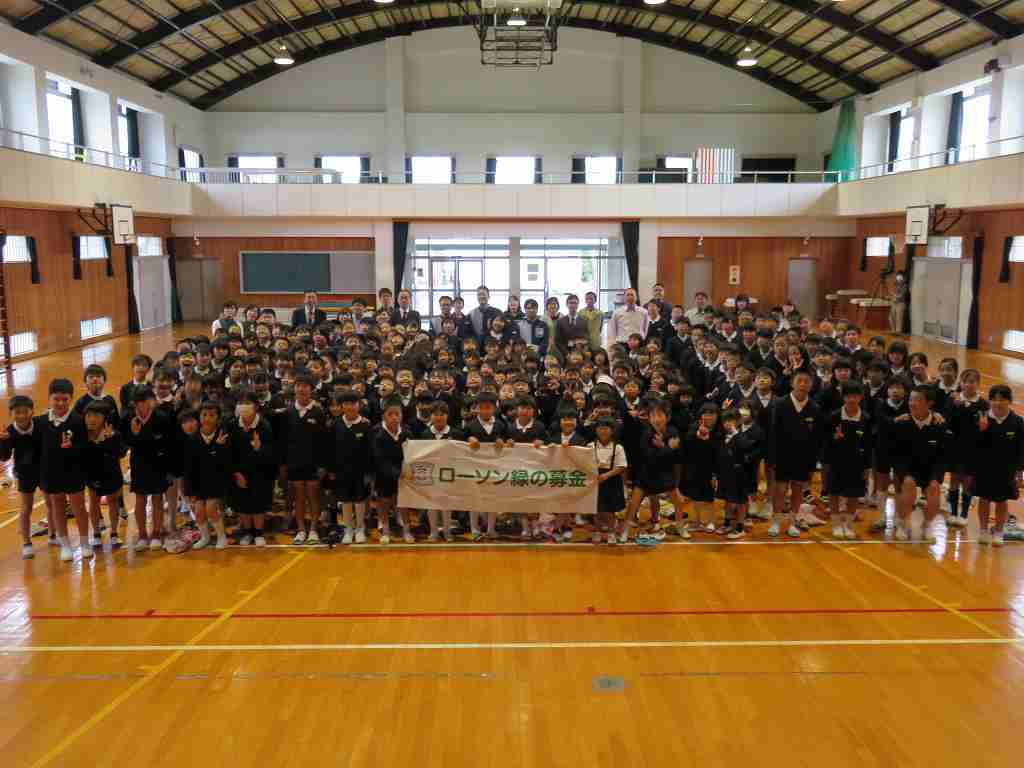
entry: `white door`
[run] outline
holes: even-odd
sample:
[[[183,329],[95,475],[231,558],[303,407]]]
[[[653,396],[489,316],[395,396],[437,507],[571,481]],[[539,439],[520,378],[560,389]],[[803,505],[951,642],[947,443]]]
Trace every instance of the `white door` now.
[[[818,301],[817,260],[808,258],[789,259],[787,281],[788,295],[803,317],[818,318]]]
[[[914,284],[918,287],[911,295],[911,308],[913,324],[923,336],[959,343],[962,339],[960,332],[961,320],[960,308],[962,271],[960,259],[932,258],[914,260]]]
[[[170,306],[169,283],[167,276],[167,257],[146,257],[136,260],[136,294],[139,311],[140,325],[143,330],[160,327],[170,322]]]

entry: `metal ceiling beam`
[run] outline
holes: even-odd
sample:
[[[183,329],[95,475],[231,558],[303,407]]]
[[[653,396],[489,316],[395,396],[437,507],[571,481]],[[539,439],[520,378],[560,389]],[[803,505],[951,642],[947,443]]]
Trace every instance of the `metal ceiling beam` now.
[[[897,55],[916,69],[921,70],[929,70],[938,66],[939,61],[934,57],[906,47],[905,43],[897,37],[869,25],[865,27],[863,22],[855,17],[836,10],[834,3],[826,3],[824,7],[813,0],[773,0],[775,2],[805,14],[815,16],[821,21],[847,32],[851,32],[887,53]]]
[[[138,51],[158,44],[168,38],[191,27],[212,19],[226,12],[254,2],[254,0],[221,0],[216,5],[212,4],[203,5],[166,19],[158,19],[152,27],[122,43],[117,44],[95,56],[93,60],[97,65],[109,68],[115,66]]]
[[[1008,39],[1021,34],[1022,28],[998,14],[971,0],[932,0],[932,1],[964,19],[981,26],[999,38]]]
[[[409,35],[418,30],[472,25],[473,21],[458,16],[399,24],[354,35],[350,38],[341,38],[315,48],[298,51],[293,54],[297,66],[332,54],[383,41],[392,37]],[[562,20],[561,25],[607,32],[694,55],[735,70],[732,57],[668,35],[641,30],[631,25],[606,23],[599,20],[569,17]],[[282,72],[282,67],[268,63],[193,100],[194,106],[205,110],[243,90]],[[826,110],[831,104],[806,90],[785,82],[773,82],[769,73],[754,68],[739,71],[791,96],[818,111]]]
[[[95,4],[99,0],[67,0],[60,4],[47,4],[35,13],[16,22],[15,27],[23,32],[34,35],[38,34],[47,28]]]

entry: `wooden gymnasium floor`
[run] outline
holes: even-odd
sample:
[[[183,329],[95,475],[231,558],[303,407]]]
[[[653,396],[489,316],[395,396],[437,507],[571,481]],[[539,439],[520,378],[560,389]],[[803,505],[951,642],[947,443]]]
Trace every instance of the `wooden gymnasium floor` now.
[[[667,543],[653,550],[578,545],[365,547],[337,551],[281,546],[259,551],[202,552],[179,556],[121,551],[65,566],[37,540],[37,559],[23,563],[18,554],[13,493],[4,490],[0,532],[0,740],[5,768],[52,765],[255,766],[688,766],[692,765],[943,766],[1020,764],[1013,749],[1024,724],[1024,547],[1010,543],[1000,551],[979,547],[973,527],[928,546],[871,539],[852,544],[828,542],[822,529],[798,542],[769,542],[762,526],[745,543]],[[46,380],[59,374],[78,380],[83,362],[102,362],[116,385],[126,378],[134,351],[163,352],[175,334],[168,329],[43,358],[19,365],[20,389],[43,401]],[[1024,386],[1022,363],[973,353],[968,359],[987,374]]]

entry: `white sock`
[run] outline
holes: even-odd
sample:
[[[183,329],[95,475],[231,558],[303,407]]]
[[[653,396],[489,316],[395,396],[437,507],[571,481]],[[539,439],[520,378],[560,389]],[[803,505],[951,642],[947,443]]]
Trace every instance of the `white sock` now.
[[[213,523],[214,528],[217,534],[218,540],[223,540],[226,536],[223,518],[222,518]]]

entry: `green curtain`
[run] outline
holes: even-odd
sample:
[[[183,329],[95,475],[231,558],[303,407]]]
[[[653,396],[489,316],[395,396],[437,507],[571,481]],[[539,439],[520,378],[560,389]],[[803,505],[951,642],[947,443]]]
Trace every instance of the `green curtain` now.
[[[847,100],[841,104],[837,126],[827,170],[835,173],[828,176],[829,180],[842,181],[853,180],[858,166],[857,130],[856,110],[854,100]]]

